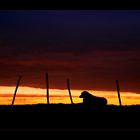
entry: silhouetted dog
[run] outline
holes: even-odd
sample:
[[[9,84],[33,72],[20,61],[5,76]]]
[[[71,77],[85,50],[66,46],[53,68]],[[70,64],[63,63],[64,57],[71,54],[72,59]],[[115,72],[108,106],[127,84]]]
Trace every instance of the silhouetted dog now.
[[[83,102],[84,104],[88,104],[96,106],[103,106],[107,105],[107,99],[103,97],[98,97],[93,95],[86,91],[83,91],[79,97],[82,98],[83,98]]]

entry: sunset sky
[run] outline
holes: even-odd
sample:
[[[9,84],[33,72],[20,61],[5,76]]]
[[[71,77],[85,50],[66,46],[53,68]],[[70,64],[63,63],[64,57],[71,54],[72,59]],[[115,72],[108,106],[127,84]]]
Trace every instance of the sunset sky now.
[[[49,83],[50,89],[57,89],[61,90],[67,89],[66,79],[69,78],[71,85],[71,89],[80,91],[85,90],[101,91],[104,95],[108,92],[116,91],[116,86],[115,82],[118,78],[120,84],[120,88],[122,92],[132,93],[132,97],[136,93],[139,97],[140,93],[140,11],[135,11],[105,10],[54,10],[18,11],[0,11],[0,87],[7,86],[5,87],[15,86],[19,75],[22,75],[20,86],[24,86],[34,88],[39,88],[43,89],[46,88],[45,81],[45,73],[49,72]]]

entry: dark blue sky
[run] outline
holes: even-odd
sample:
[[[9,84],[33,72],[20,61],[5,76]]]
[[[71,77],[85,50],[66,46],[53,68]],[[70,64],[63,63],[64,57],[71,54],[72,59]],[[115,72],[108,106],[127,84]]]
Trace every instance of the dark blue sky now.
[[[10,40],[15,40],[20,42],[23,41],[28,44],[29,43],[34,43],[36,40],[36,43],[45,43],[50,42],[50,43],[54,42],[60,43],[64,42],[68,43],[69,42],[88,43],[88,42],[92,43],[101,41],[104,42],[124,42],[129,40],[134,41],[140,40],[139,39],[140,32],[139,31],[140,17],[139,13],[134,12],[130,13],[131,12],[113,11],[88,11],[83,11],[29,11],[1,12],[0,16],[1,20],[0,26],[1,24],[2,38]]]
[[[115,80],[118,79],[124,91],[129,91],[140,92],[140,67],[139,63],[140,59],[140,11],[106,11],[94,11],[96,10],[90,11],[86,10],[80,11],[76,10],[74,11],[70,10],[42,11],[0,11],[0,67],[1,65],[0,74],[1,78],[0,83],[2,85],[15,85],[15,81],[20,73],[23,75],[22,85],[38,87],[42,87],[45,88],[44,74],[47,70],[50,75],[50,88],[66,88],[66,78],[70,78],[72,83],[72,88],[77,89],[113,90],[116,90],[115,85]]]

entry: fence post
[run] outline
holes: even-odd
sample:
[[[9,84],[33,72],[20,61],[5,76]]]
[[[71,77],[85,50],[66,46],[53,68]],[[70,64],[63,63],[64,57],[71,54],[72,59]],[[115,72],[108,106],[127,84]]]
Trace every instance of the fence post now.
[[[71,102],[71,104],[73,104],[72,95],[71,97],[70,85],[69,79],[67,79],[67,85],[68,89]]]
[[[12,105],[13,107],[14,103],[17,91],[20,81],[22,76],[20,75],[18,79],[15,91],[12,102]]]
[[[120,106],[122,106],[120,94],[119,84],[118,80],[116,80],[116,84],[117,88],[118,96]]]
[[[46,73],[46,87],[47,99],[47,104],[49,104],[49,82],[48,77],[48,73]]]

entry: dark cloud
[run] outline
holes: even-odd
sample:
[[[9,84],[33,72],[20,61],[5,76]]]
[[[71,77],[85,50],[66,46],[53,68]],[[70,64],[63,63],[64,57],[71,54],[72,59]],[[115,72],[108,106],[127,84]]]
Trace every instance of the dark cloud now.
[[[128,91],[140,92],[140,84],[139,75],[140,68],[139,64],[140,58],[139,56],[140,52],[140,16],[139,11],[135,12],[125,11],[29,11],[11,11],[7,12],[1,11],[0,16],[1,21],[0,26],[0,67],[0,74],[1,78],[0,83],[2,85],[15,85],[15,83],[19,74],[23,75],[22,85],[45,88],[45,72],[48,71],[50,76],[50,88],[66,88],[66,79],[70,77],[72,84],[72,88],[77,89],[113,90],[116,90],[115,81],[117,78],[121,84],[121,90]]]

